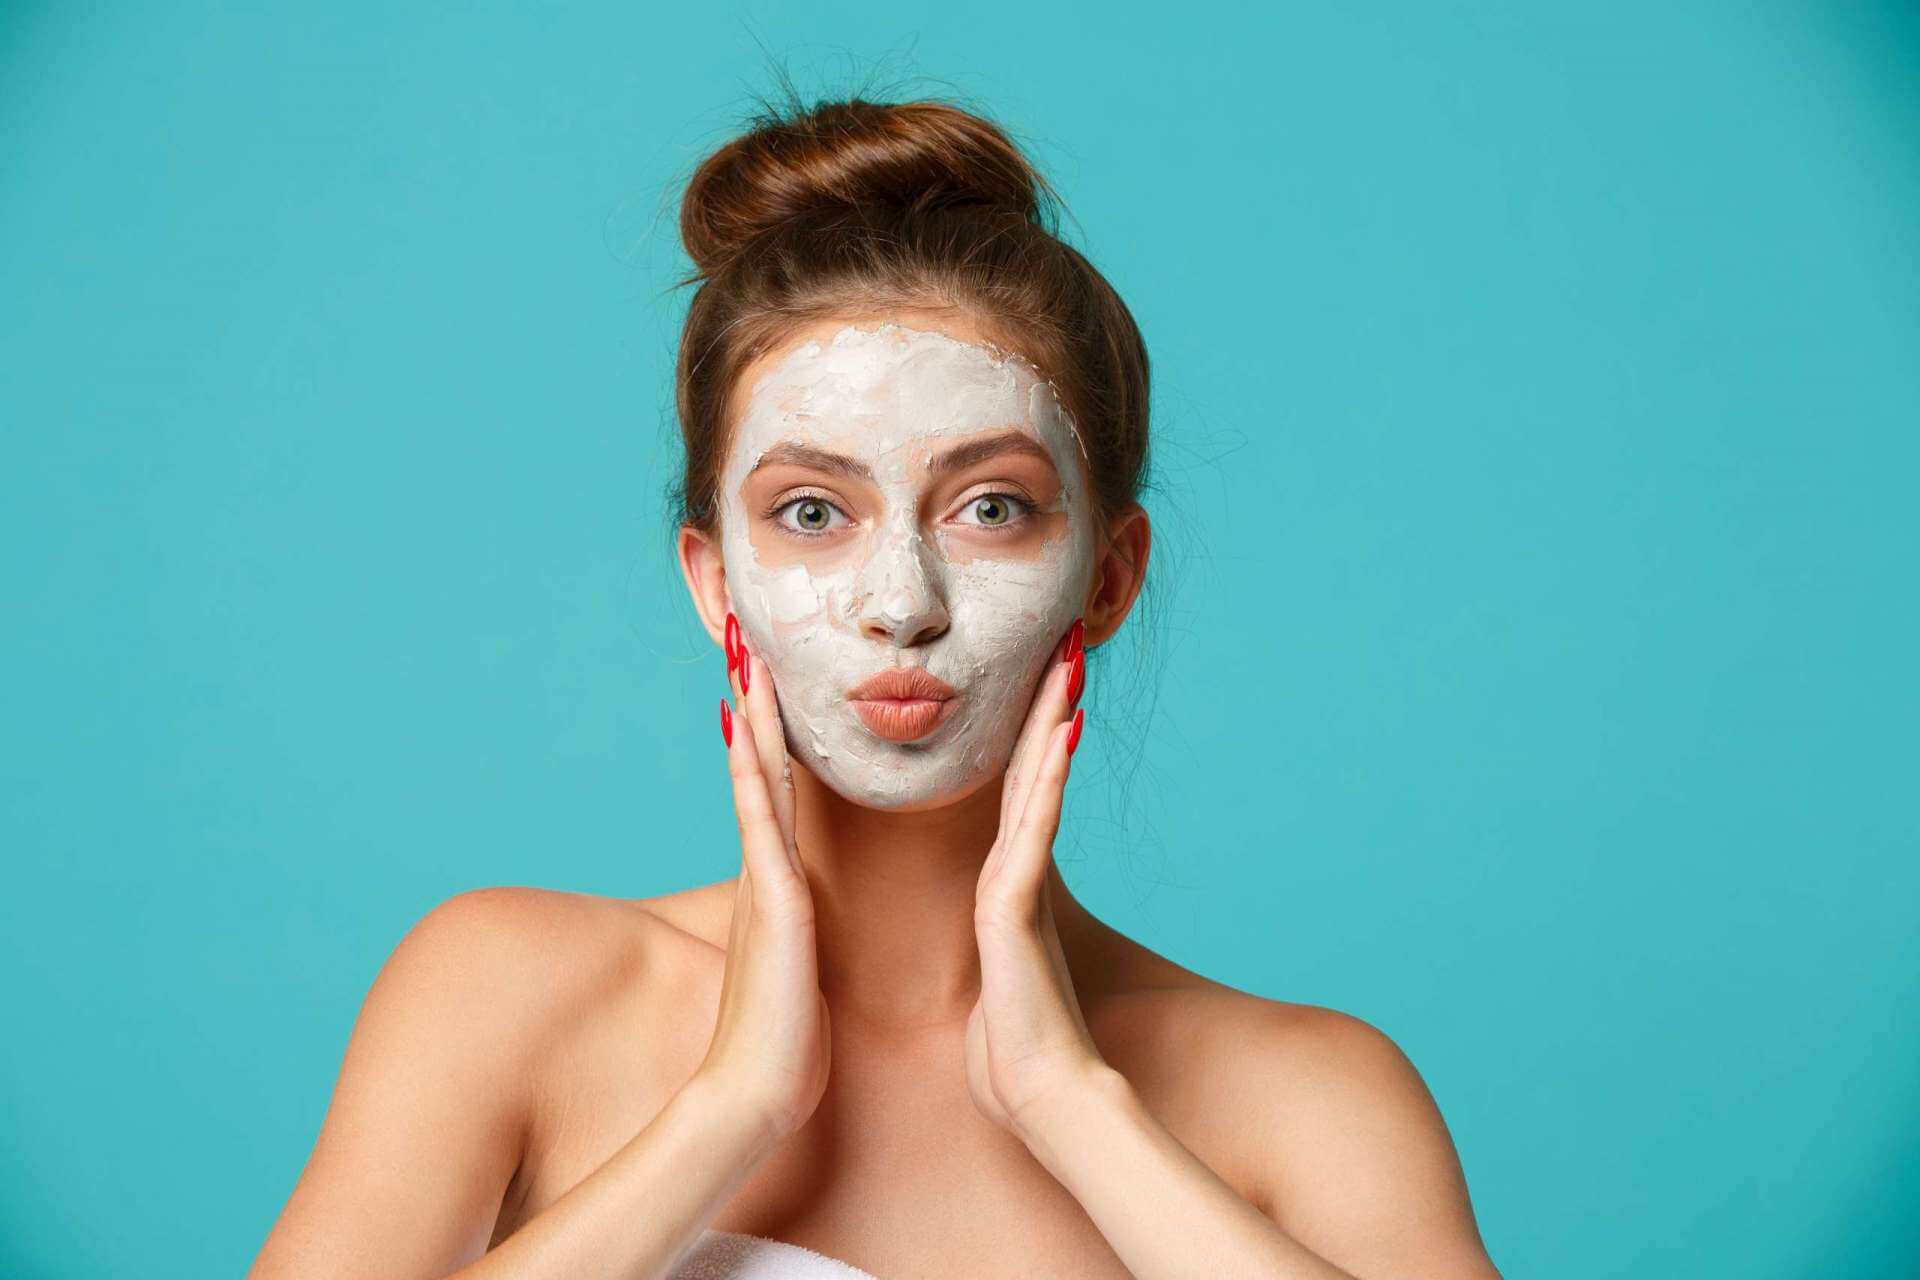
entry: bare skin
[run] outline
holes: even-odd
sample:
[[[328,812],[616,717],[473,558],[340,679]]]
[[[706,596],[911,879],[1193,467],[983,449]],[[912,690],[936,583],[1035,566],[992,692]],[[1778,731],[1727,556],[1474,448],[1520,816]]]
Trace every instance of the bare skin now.
[[[1369,1268],[1379,1247],[1350,1216],[1350,1201],[1374,1196],[1427,1248],[1481,1246],[1446,1126],[1410,1067],[1380,1032],[1335,1010],[1262,998],[1196,975],[1096,921],[1056,885],[1055,910],[1082,1007],[1102,1052],[1181,1142],[1290,1234],[1359,1276],[1496,1274],[1420,1268],[1418,1256]],[[707,1225],[801,1244],[889,1279],[1049,1275],[1124,1277],[1128,1274],[1081,1209],[1019,1143],[969,1104],[961,1054],[965,1008],[947,1017],[832,998],[834,1043],[828,1088],[809,1122],[759,1167]],[[647,899],[622,900],[520,887],[476,891],[449,902],[448,966],[494,948],[501,932],[547,957],[510,1023],[524,1030],[499,1056],[532,1065],[526,1095],[501,1133],[504,1158],[492,1168],[497,1221],[472,1202],[474,1242],[491,1249],[599,1166],[660,1111],[698,1067],[715,1023],[734,883],[729,880]],[[490,1098],[450,1098],[449,1112],[488,1113]],[[445,1168],[420,1169],[420,1195]],[[1364,1127],[1347,1113],[1358,1106],[1375,1113]]]
[[[968,1099],[961,1054],[966,1009],[864,1007],[831,994],[834,1064],[825,1095],[808,1122],[709,1225],[801,1243],[885,1276],[990,1275],[996,1254],[1013,1270],[1093,1276],[1126,1274],[1084,1214],[1014,1138],[979,1115]],[[606,1016],[587,1018],[569,1068],[542,1081],[559,1095],[555,1109],[580,1121],[539,1137],[536,1158],[518,1171],[497,1238],[599,1164],[664,1102],[704,1053],[717,1007],[733,886],[730,881],[625,905],[574,904],[615,945],[620,937],[649,939],[652,955],[639,966],[661,974],[656,990],[627,991]],[[1192,1037],[1217,1033],[1224,1009],[1209,1010],[1209,1003],[1251,999],[1188,973],[1075,911],[1087,930],[1068,945],[1087,1018],[1109,1060],[1145,1091],[1161,1118],[1180,1117],[1179,1136],[1253,1199],[1266,1196],[1262,1152],[1236,1149],[1233,1117],[1223,1114]],[[628,1060],[643,1036],[684,1068],[650,1080]],[[898,883],[875,890],[912,892]]]
[[[704,1076],[721,1004],[738,878],[652,898],[617,899],[528,888],[483,889],[449,899],[407,937],[369,996],[314,1156],[252,1273],[256,1280],[343,1275],[377,1261],[382,1275],[440,1277],[487,1254],[486,1276],[569,1274],[520,1263],[504,1245],[596,1175]],[[739,1162],[736,1180],[715,1172],[707,1226],[799,1243],[890,1280],[1047,1275],[1126,1278],[1130,1273],[1087,1211],[1008,1127],[984,1114],[968,1091],[967,1019],[982,989],[974,907],[983,861],[1001,820],[998,784],[930,812],[873,811],[842,799],[794,762],[791,822],[805,870],[832,1063],[816,1105],[773,1137],[732,1128],[714,1158]],[[1243,1199],[1330,1266],[1288,1274],[1498,1279],[1480,1241],[1452,1140],[1418,1073],[1386,1035],[1336,1010],[1258,997],[1185,970],[1089,914],[1049,862],[1045,886],[1075,999],[1096,1047],[1161,1126]],[[1145,515],[1120,520],[1084,612],[1089,649],[1112,636],[1134,603],[1146,559]],[[682,531],[681,560],[694,601],[717,645],[729,604],[717,546],[695,531]],[[609,1193],[594,1236],[577,1204],[557,1239],[592,1241],[584,1267],[637,1211]],[[684,1171],[707,1150],[703,1129],[669,1126],[690,1149],[670,1156]],[[647,1195],[672,1183],[667,1146],[654,1159]],[[939,326],[966,341],[983,336],[962,317],[941,312]],[[710,1088],[685,1115],[719,1116]],[[795,341],[846,322],[838,319],[796,331]],[[591,1266],[572,1274],[629,1274]]]

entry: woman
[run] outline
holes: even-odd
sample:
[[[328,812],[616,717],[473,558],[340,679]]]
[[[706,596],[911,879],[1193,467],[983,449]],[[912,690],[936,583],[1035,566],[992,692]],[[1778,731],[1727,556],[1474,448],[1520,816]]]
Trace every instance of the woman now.
[[[460,894],[431,912],[398,946],[367,997],[316,1149],[251,1275],[493,1278],[793,1276],[1492,1277],[1446,1127],[1411,1063],[1366,1022],[1323,1008],[1256,997],[1187,971],[1103,925],[1071,897],[1050,856],[1073,754],[1083,731],[1087,657],[1123,625],[1144,579],[1150,525],[1136,499],[1146,452],[1148,359],[1130,314],[1099,273],[1049,231],[1050,191],[999,128],[946,104],[847,101],[771,115],[704,161],[684,194],[681,229],[701,282],[684,330],[676,391],[687,453],[678,554],[696,609],[729,661],[719,724],[743,851],[738,878],[635,902],[510,887]]]

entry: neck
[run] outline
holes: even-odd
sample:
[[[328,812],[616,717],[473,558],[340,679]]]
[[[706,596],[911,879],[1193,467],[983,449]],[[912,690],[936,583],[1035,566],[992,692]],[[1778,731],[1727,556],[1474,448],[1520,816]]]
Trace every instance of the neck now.
[[[973,919],[979,876],[998,831],[1003,774],[951,806],[918,812],[879,811],[848,801],[828,788],[794,761],[796,839],[814,903],[820,985],[838,1026],[844,1018],[875,1027],[902,1029],[963,1025],[980,990],[979,961]],[[1056,867],[1049,864],[1048,889],[1057,929],[1069,960],[1095,921],[1068,892]]]

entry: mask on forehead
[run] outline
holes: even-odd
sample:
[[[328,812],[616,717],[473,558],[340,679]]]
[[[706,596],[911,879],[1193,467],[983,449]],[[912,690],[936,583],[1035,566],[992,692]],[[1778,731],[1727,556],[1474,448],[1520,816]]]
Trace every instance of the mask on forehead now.
[[[853,326],[797,346],[753,387],[736,428],[720,484],[722,551],[727,583],[746,643],[772,673],[790,753],[840,796],[877,809],[927,808],[957,799],[1004,769],[1051,652],[1083,606],[1092,580],[1095,542],[1081,442],[1048,383],[1025,361],[940,334],[887,323],[872,331]],[[951,526],[948,509],[922,508],[930,459],[963,440],[1010,429],[1039,441],[1061,479],[1057,494],[1033,510],[1047,532],[1044,542],[1016,553]],[[742,504],[742,485],[769,448],[789,441],[850,456],[871,470],[873,492],[852,528],[840,527],[831,552],[814,552]],[[847,692],[866,678],[893,667],[921,667],[957,691],[935,727],[913,741],[890,741],[867,726]]]

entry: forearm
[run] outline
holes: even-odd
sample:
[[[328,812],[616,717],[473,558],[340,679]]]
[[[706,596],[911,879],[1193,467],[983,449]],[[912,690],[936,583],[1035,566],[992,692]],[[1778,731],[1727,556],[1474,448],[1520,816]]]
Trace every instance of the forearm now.
[[[1148,1112],[1127,1080],[1111,1067],[1095,1068],[1081,1088],[1062,1090],[1049,1105],[1022,1119],[1019,1132],[1033,1154],[1077,1200],[1130,1271],[1141,1280],[1356,1280],[1293,1238],[1215,1174]]]
[[[584,1180],[532,1218],[490,1253],[444,1280],[661,1280],[688,1250],[708,1222],[779,1142],[779,1134],[713,1082],[697,1075],[672,1098],[651,1123]]]

